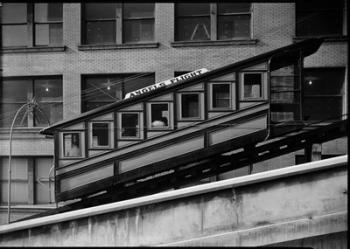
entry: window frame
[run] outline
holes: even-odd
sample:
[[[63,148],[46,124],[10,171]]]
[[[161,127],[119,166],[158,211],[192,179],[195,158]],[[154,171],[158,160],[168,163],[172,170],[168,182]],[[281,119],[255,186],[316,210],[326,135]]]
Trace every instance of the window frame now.
[[[322,34],[314,34],[316,35],[310,34],[300,34],[299,25],[298,27],[299,17],[299,13],[309,13],[312,15],[323,12],[330,12],[330,10],[329,9],[325,10],[315,9],[315,8],[311,10],[304,10],[300,4],[305,2],[301,1],[296,1],[295,6],[295,34],[296,38],[305,38],[316,37],[335,38],[339,38],[347,35],[347,29],[346,31],[347,23],[347,16],[345,11],[347,7],[347,1],[341,0],[342,8],[341,10],[333,10],[333,12],[341,12],[341,21],[342,25],[340,33],[328,34],[320,33]]]
[[[218,7],[218,3],[210,3],[208,15],[200,14],[202,15],[182,15],[178,13],[176,5],[178,3],[175,3],[174,8],[175,15],[174,16],[174,39],[175,43],[180,42],[202,42],[227,41],[250,40],[252,39],[253,31],[252,23],[253,4],[249,2],[250,6],[250,12],[241,12],[223,13],[219,14]],[[179,33],[178,26],[178,18],[196,18],[198,17],[209,17],[209,21],[210,27],[209,26],[210,35],[209,39],[205,40],[180,40],[177,34]],[[249,31],[249,37],[233,37],[226,39],[218,39],[219,26],[219,22],[218,20],[220,16],[237,16],[240,15],[245,15],[250,16],[249,23],[250,30]]]
[[[81,8],[82,16],[82,30],[81,35],[82,33],[81,40],[82,44],[88,46],[111,45],[135,44],[154,43],[155,41],[155,23],[156,25],[155,16],[155,3],[154,3],[153,13],[153,17],[135,17],[125,18],[123,12],[124,14],[124,3],[117,3],[115,8],[116,18],[107,18],[91,19],[87,19],[86,6],[89,3],[84,3]],[[153,39],[149,41],[140,41],[126,42],[124,38],[124,31],[125,29],[124,24],[124,20],[128,21],[131,20],[153,20]],[[105,22],[109,22],[114,21],[115,30],[112,31],[114,35],[114,42],[109,42],[87,43],[87,22],[101,22],[99,21]],[[93,3],[99,3],[97,2],[90,2]]]
[[[111,121],[102,121],[92,120],[94,121],[90,121],[88,125],[89,125],[89,149],[110,149],[114,147],[114,129],[113,122]],[[94,146],[93,141],[93,124],[95,124],[95,123],[99,124],[103,123],[108,124],[108,145],[105,145],[99,146],[100,145]]]
[[[209,106],[209,110],[212,111],[213,111],[232,110],[233,108],[233,89],[232,82],[226,82],[222,81],[224,82],[210,82],[209,85]],[[228,85],[229,85],[229,99],[228,97],[229,103],[229,107],[214,107],[213,104],[214,104],[213,99],[214,95],[213,94],[213,89],[214,85],[223,85],[221,84]]]
[[[49,100],[51,101],[37,101],[40,108],[40,104],[61,104],[62,106],[62,116],[61,121],[63,117],[63,86],[62,75],[51,75],[49,76],[27,76],[29,77],[21,76],[17,76],[3,77],[0,83],[0,88],[1,90],[1,85],[3,81],[10,80],[23,80],[30,81],[30,85],[29,90],[26,94],[27,94],[27,100],[25,101],[3,101],[3,99],[0,94],[0,104],[20,104],[22,105],[28,102],[31,98],[35,97],[35,81],[38,80],[48,80],[53,79],[60,80],[60,84],[62,88],[62,96],[61,101]],[[47,124],[41,125],[37,125],[36,122],[36,113],[31,114],[31,112],[27,112],[27,125],[21,126],[15,126],[15,128],[28,128],[45,127],[46,125]],[[5,129],[9,128],[9,126],[0,126],[0,129]],[[47,120],[44,121],[47,122]],[[1,116],[1,111],[0,114]]]
[[[72,131],[66,130],[68,131],[64,131],[60,132],[61,148],[61,158],[59,159],[65,159],[72,160],[85,158],[85,132],[83,131]],[[68,134],[79,134],[79,142],[81,146],[81,156],[66,156],[65,153],[65,144],[64,137]]]
[[[173,119],[172,114],[173,116],[173,103],[168,101],[150,101],[152,102],[147,102],[147,121],[148,131],[167,131],[172,130],[174,126],[173,123],[174,122]],[[163,127],[152,127],[152,105],[156,105],[157,104],[167,104],[168,106],[168,125]]]
[[[195,92],[189,91],[187,92],[181,92],[177,93],[177,103],[178,113],[178,121],[199,121],[204,119],[204,93],[202,92]],[[198,106],[199,116],[197,117],[183,117],[182,114],[182,96],[185,95],[197,95],[198,97]]]
[[[143,126],[143,116],[141,111],[121,111],[123,112],[118,112],[118,141],[126,140],[130,141],[131,139],[132,141],[139,140],[143,140],[143,133],[142,131],[144,127]],[[139,136],[134,136],[136,137],[130,136],[123,136],[122,133],[122,128],[123,130],[122,123],[122,119],[123,114],[132,114],[137,115],[138,119],[138,128],[136,128],[138,131]]]
[[[48,48],[52,47],[63,46],[63,3],[59,3],[62,4],[62,16],[61,21],[36,22],[35,19],[35,4],[42,4],[39,2],[37,3],[25,3],[26,5],[27,14],[26,18],[26,22],[18,23],[4,23],[0,22],[1,27],[2,26],[27,25],[26,26],[27,34],[26,41],[26,45],[6,46],[1,45],[1,49],[6,49],[27,48]],[[36,31],[36,24],[62,24],[62,40],[61,42],[56,44],[40,45],[36,45],[36,41],[35,37]],[[47,4],[53,4],[49,2],[48,2]]]
[[[265,91],[267,87],[266,84],[267,84],[266,80],[266,72],[258,71],[248,71],[244,72],[240,72],[240,100],[243,101],[261,101],[266,100],[267,97]],[[245,84],[244,80],[244,76],[248,74],[260,74],[261,76],[261,85],[260,94],[262,96],[256,97],[245,97],[244,94],[244,88]]]

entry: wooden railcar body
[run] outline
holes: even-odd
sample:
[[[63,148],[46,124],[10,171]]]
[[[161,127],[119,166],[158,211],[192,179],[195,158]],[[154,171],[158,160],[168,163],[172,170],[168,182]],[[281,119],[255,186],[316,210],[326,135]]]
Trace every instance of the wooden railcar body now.
[[[189,76],[173,80],[168,84],[159,84],[144,91],[136,91],[123,100],[85,113],[73,119],[60,122],[40,131],[44,134],[53,135],[55,147],[55,181],[56,201],[64,201],[77,198],[82,198],[110,188],[118,183],[140,179],[158,173],[174,169],[178,166],[190,163],[262,141],[271,135],[272,113],[277,105],[271,102],[271,75],[293,64],[293,81],[299,89],[301,85],[303,58],[317,51],[323,40],[318,39],[310,39],[278,49],[220,68],[208,72],[204,69],[192,72]],[[301,115],[299,105],[295,106],[293,121],[299,121]],[[102,145],[97,139],[104,136]],[[301,99],[296,100],[300,104]]]

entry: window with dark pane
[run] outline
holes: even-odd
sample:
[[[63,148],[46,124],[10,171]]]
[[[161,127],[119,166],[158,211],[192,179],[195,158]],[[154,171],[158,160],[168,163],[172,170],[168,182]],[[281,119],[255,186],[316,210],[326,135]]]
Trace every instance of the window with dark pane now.
[[[121,138],[139,138],[140,136],[139,116],[139,114],[137,113],[122,113],[121,116]]]
[[[62,11],[63,3],[4,3],[2,7],[2,16],[1,20],[2,28],[2,47],[21,47],[44,46],[53,46],[62,45],[63,36],[62,34],[63,26]],[[28,33],[29,29],[33,32]],[[33,28],[29,27],[33,26]]]
[[[63,136],[64,145],[63,148],[63,153],[64,157],[81,157],[82,155],[82,147],[83,145],[81,143],[81,133],[75,132],[73,133],[64,133]]]
[[[199,94],[181,94],[181,117],[184,118],[200,118]]]
[[[262,97],[262,74],[260,73],[248,73],[244,74],[244,98],[251,98],[253,99]]]
[[[218,13],[218,35],[217,33],[218,40],[231,39],[237,38],[238,39],[250,38],[250,32],[251,34],[250,28],[251,24],[250,23],[251,15],[250,11],[251,5],[250,3],[217,3]]]
[[[34,78],[12,77],[10,78],[3,78],[0,84],[0,113],[1,117],[0,122],[0,127],[10,127],[15,114],[19,108],[30,101],[31,99],[35,97],[38,103],[38,107],[31,109],[28,107],[23,108],[17,117],[15,122],[15,126],[30,127],[34,125],[40,127],[55,123],[56,122],[62,120],[63,116],[62,91],[62,81],[61,77],[42,77]]]
[[[304,70],[303,89],[304,89],[303,110],[303,119],[307,121],[312,120],[326,120],[341,119],[342,115],[343,97],[343,88],[345,77],[345,68],[308,68]]]
[[[343,29],[344,15],[343,17],[344,0],[336,0],[332,1],[324,0],[312,0],[308,1],[296,1],[296,36],[339,36],[343,35]]]
[[[109,131],[110,127],[109,123],[105,122],[107,123],[97,122],[99,123],[92,123],[92,147],[106,147],[110,146],[109,141]]]
[[[230,108],[231,106],[231,101],[230,84],[226,83],[227,84],[224,83],[220,84],[212,84],[212,108]]]
[[[62,45],[63,36],[62,32],[63,28],[63,24],[62,19],[63,14],[62,9],[63,7],[61,3],[34,3],[34,11],[35,33],[35,45]]]
[[[62,79],[58,78],[51,78],[47,79],[44,78],[40,79],[34,79],[34,94],[40,106],[40,110],[37,110],[34,115],[35,119],[35,126],[43,126],[55,123],[63,119],[63,101],[62,94],[63,96],[62,85]]]
[[[123,39],[125,43],[131,42],[135,42],[154,41],[154,3],[123,3]]]
[[[210,21],[210,3],[177,3],[175,13],[176,14],[175,35],[175,39],[178,41],[208,40],[210,40],[211,35],[210,34],[211,30]]]
[[[27,3],[3,3],[1,10],[2,15],[1,16],[2,42],[2,46],[5,47],[27,46],[28,42],[27,25],[28,27],[27,18]]]
[[[194,41],[240,39],[250,39],[251,27],[251,3],[219,3],[215,4],[205,3],[177,3],[175,11],[175,41]]]
[[[154,40],[154,3],[85,3],[85,33],[84,40],[85,44],[114,44],[125,43],[146,42]]]
[[[123,99],[126,93],[142,88],[146,86],[154,84],[155,80],[155,76],[154,73],[142,73],[138,74],[129,74],[107,75],[100,75],[84,76],[82,84],[82,111],[85,112],[107,104],[119,101]]]
[[[152,103],[151,106],[151,128],[168,128],[169,126],[169,104],[165,103]]]
[[[86,3],[84,7],[85,7],[85,44],[93,44],[116,43],[116,13],[117,3]]]

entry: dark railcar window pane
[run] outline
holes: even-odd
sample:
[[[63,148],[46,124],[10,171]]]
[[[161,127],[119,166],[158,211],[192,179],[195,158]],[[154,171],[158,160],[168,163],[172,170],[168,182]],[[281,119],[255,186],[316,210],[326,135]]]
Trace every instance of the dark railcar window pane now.
[[[182,94],[181,97],[181,117],[184,118],[198,118],[200,117],[199,102],[199,95],[197,94]]]
[[[241,38],[249,38],[250,36],[250,15],[238,15],[236,16],[219,16],[218,19],[218,39],[222,39]]]
[[[230,108],[230,102],[231,104],[230,97],[230,85],[228,84],[216,84],[212,85],[212,102],[213,108]]]
[[[139,115],[137,114],[127,113],[123,113],[122,116],[122,131],[121,136],[124,137],[138,137],[140,136],[139,129]]]
[[[94,147],[105,146],[109,146],[109,124],[107,123],[93,123],[92,126],[92,146]]]
[[[176,15],[179,16],[184,16],[203,15],[209,15],[210,11],[210,4],[208,3],[204,4],[198,3],[180,3],[176,5]]]
[[[123,13],[123,17],[125,18],[144,17],[154,17],[154,3],[126,3],[122,6],[124,6]]]
[[[88,44],[109,43],[114,43],[116,42],[116,38],[115,27],[116,26],[115,21],[101,21],[97,22],[87,22],[86,25],[86,43]]]
[[[151,127],[156,128],[170,127],[169,126],[169,105],[167,104],[151,104]]]
[[[62,3],[36,3],[34,7],[34,14],[35,22],[41,22],[58,21],[62,21],[63,12],[62,11],[63,7]]]
[[[115,3],[88,3],[86,4],[85,5],[85,11],[86,19],[89,20],[108,19],[115,19],[116,15],[116,10],[117,4]]]
[[[154,20],[124,20],[124,42],[130,42],[149,41],[153,41],[154,37]]]
[[[177,40],[183,41],[198,40],[210,40],[210,31],[211,33],[210,24],[210,18],[208,17],[199,17],[195,18],[182,18],[177,20],[176,32],[176,36]]]
[[[27,4],[25,3],[3,3],[2,9],[1,10],[2,16],[1,21],[2,19],[2,23],[26,23],[27,21]]]
[[[250,12],[251,4],[249,3],[218,3],[217,7],[218,9],[218,13],[221,14],[239,13],[246,12]]]
[[[27,44],[27,25],[2,25],[2,45],[3,47],[12,46],[26,46]]]
[[[82,155],[82,150],[80,142],[80,138],[81,134],[79,133],[67,133],[69,134],[64,134],[63,138],[64,142],[64,156],[67,157],[81,157]]]
[[[245,74],[244,77],[244,98],[261,98],[262,96],[262,76],[259,72],[258,74]]]

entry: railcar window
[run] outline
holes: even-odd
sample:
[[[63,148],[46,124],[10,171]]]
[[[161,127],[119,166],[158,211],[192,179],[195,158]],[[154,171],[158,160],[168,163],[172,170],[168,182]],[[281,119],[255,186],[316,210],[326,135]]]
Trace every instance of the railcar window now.
[[[94,148],[107,147],[111,147],[110,137],[111,131],[111,123],[109,122],[95,122],[91,124],[91,130],[92,134],[91,139],[91,147]]]
[[[151,103],[150,106],[150,123],[149,125],[151,129],[166,129],[170,128],[170,121],[169,108],[169,104],[167,103]]]
[[[140,133],[141,135],[140,128],[140,121],[139,114],[137,113],[122,113],[121,116],[121,127],[120,138],[140,138]]]
[[[214,83],[216,84],[211,84],[211,109],[224,109],[231,108],[231,84],[227,83]]]
[[[199,98],[200,100],[199,94],[195,93],[182,93],[181,96],[181,118],[187,119],[190,118],[194,118],[196,119],[201,118],[200,111],[200,105]]]
[[[63,134],[63,153],[64,157],[82,157],[82,146],[83,146],[81,133],[73,132],[75,133],[67,133]]]
[[[243,95],[244,99],[259,99],[263,97],[262,88],[262,73],[245,73],[243,77]]]

